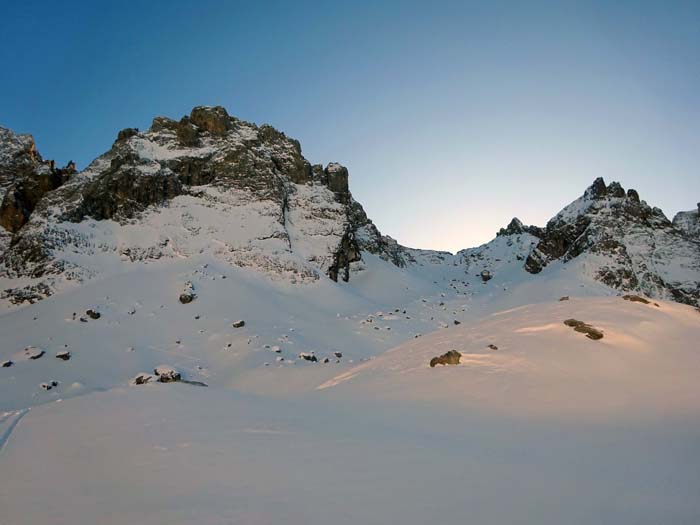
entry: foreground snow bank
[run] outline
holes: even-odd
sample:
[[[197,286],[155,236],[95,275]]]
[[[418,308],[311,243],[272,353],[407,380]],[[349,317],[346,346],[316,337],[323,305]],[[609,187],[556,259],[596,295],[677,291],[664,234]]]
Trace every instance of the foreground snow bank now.
[[[632,423],[613,421],[582,424],[557,420],[536,423],[460,410],[460,417],[427,408],[352,402],[327,403],[322,394],[284,401],[256,398],[217,388],[194,388],[175,383],[158,388],[124,388],[44,405],[10,417],[19,419],[0,454],[0,504],[2,525],[49,523],[53,525],[190,524],[375,524],[476,523],[482,525],[513,523],[545,525],[605,523],[616,524],[698,523],[700,504],[697,500],[700,424],[675,421]]]
[[[689,417],[700,417],[700,348],[696,342],[700,332],[700,316],[695,308],[662,301],[658,305],[626,301],[619,297],[589,298],[572,298],[566,301],[528,305],[471,320],[462,325],[407,342],[322,384],[319,389],[339,388],[338,397],[350,391],[370,397],[408,401],[437,402],[451,406],[470,407],[522,416],[593,417],[663,417],[673,414]],[[603,339],[594,340],[573,330],[563,322],[574,318],[602,330]],[[461,353],[460,365],[430,368],[430,360],[451,350]]]

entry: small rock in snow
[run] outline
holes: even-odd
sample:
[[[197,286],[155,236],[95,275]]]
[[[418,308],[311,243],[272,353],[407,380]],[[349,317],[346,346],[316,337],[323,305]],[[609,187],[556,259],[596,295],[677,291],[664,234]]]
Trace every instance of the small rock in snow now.
[[[41,349],[31,346],[26,348],[25,347],[24,353],[27,358],[31,360],[36,360],[42,357],[45,353],[45,351]]]
[[[154,369],[154,373],[158,378],[158,382],[165,383],[181,381],[181,374],[175,369],[169,366],[165,365],[160,365]]]

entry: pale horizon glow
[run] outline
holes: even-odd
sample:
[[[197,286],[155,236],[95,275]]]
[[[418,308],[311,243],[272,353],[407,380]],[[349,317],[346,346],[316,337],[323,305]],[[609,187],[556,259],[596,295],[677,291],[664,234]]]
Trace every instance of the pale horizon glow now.
[[[5,6],[0,26],[0,59],[7,74],[0,88],[0,125],[34,136],[41,154],[62,164],[74,159],[80,168],[108,149],[121,128],[147,128],[156,114],[179,118],[196,105],[223,105],[235,116],[258,123],[268,122],[301,142],[306,157],[313,163],[339,162],[349,167],[351,191],[381,231],[408,246],[455,251],[486,242],[515,215],[526,223],[541,226],[599,176],[637,190],[650,205],[661,207],[670,219],[677,211],[695,209],[700,197],[700,6],[697,2],[654,2],[502,3],[497,6],[480,3],[356,2],[328,7],[322,3],[261,2],[244,6],[211,2],[154,2],[140,7],[137,14],[121,5],[82,1],[59,3],[40,1]]]

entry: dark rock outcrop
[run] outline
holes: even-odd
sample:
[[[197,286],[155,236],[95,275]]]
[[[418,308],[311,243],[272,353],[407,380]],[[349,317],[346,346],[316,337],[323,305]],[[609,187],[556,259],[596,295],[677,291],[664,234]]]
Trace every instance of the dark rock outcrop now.
[[[536,237],[541,237],[544,231],[543,229],[535,226],[524,225],[517,217],[514,217],[508,225],[504,228],[502,228],[498,231],[497,236],[519,235],[524,233],[528,233]]]
[[[63,169],[56,168],[53,161],[44,161],[37,150],[32,135],[18,135],[7,129],[0,127],[0,226],[12,233],[18,232],[27,222],[31,214],[41,199],[49,192],[63,185],[76,171],[74,162],[69,162]]]
[[[604,336],[603,332],[584,322],[574,319],[568,319],[564,321],[565,325],[573,328],[577,332],[585,334],[589,339],[596,340],[602,339]]]
[[[429,365],[432,368],[438,365],[456,365],[460,363],[461,355],[462,354],[455,350],[451,350],[446,353],[440,356],[433,357],[430,361]]]

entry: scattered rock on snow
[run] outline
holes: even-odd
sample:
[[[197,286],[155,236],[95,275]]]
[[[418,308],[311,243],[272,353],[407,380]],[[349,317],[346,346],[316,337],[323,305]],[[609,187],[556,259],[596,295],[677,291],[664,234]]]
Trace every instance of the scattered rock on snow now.
[[[92,319],[95,320],[99,319],[101,316],[102,315],[98,312],[92,309],[88,309],[86,312],[86,315]]]
[[[341,359],[343,356],[342,352],[338,351],[334,351],[334,355],[336,358]]]
[[[498,347],[497,346],[493,344],[491,344],[487,345],[488,348],[492,350],[498,350]]]
[[[32,360],[36,360],[42,357],[45,353],[45,351],[41,349],[31,346],[30,346],[26,348],[25,347],[24,354],[28,359]]]
[[[154,377],[150,374],[146,373],[141,373],[134,377],[131,381],[132,384],[137,385],[141,385],[149,383],[153,378]]]
[[[587,337],[591,339],[596,340],[602,339],[604,335],[602,331],[599,330],[584,322],[574,319],[568,319],[564,321],[564,324],[570,327],[574,328],[575,331],[586,334]]]
[[[58,386],[59,382],[55,380],[51,380],[53,381],[43,383],[39,386],[45,390],[48,391]]]
[[[430,362],[430,368],[434,367],[439,364],[444,365],[455,365],[459,364],[461,358],[461,354],[455,350],[451,350],[446,353],[440,356],[433,357]]]
[[[298,357],[307,361],[312,362],[318,362],[318,360],[316,356],[315,356],[313,352],[308,353],[306,352],[301,352]]]
[[[629,294],[627,295],[622,296],[623,300],[629,301],[632,302],[638,302],[644,304],[652,304],[657,307],[659,307],[659,303],[653,303],[647,299],[638,295]]]
[[[169,366],[165,365],[160,365],[154,369],[154,374],[159,377],[157,381],[163,383],[176,382],[181,380],[181,374],[175,369]]]
[[[194,300],[195,296],[193,293],[184,292],[179,296],[179,300],[181,304],[186,304],[190,303]]]
[[[559,301],[567,301],[571,298],[568,296],[564,296],[560,297]]]
[[[493,277],[490,271],[488,270],[482,270],[480,274],[480,276],[483,282],[487,282],[488,281]]]
[[[185,281],[183,292],[180,294],[179,299],[180,303],[185,304],[191,303],[196,297],[196,295],[194,291],[194,287],[191,281]]]

